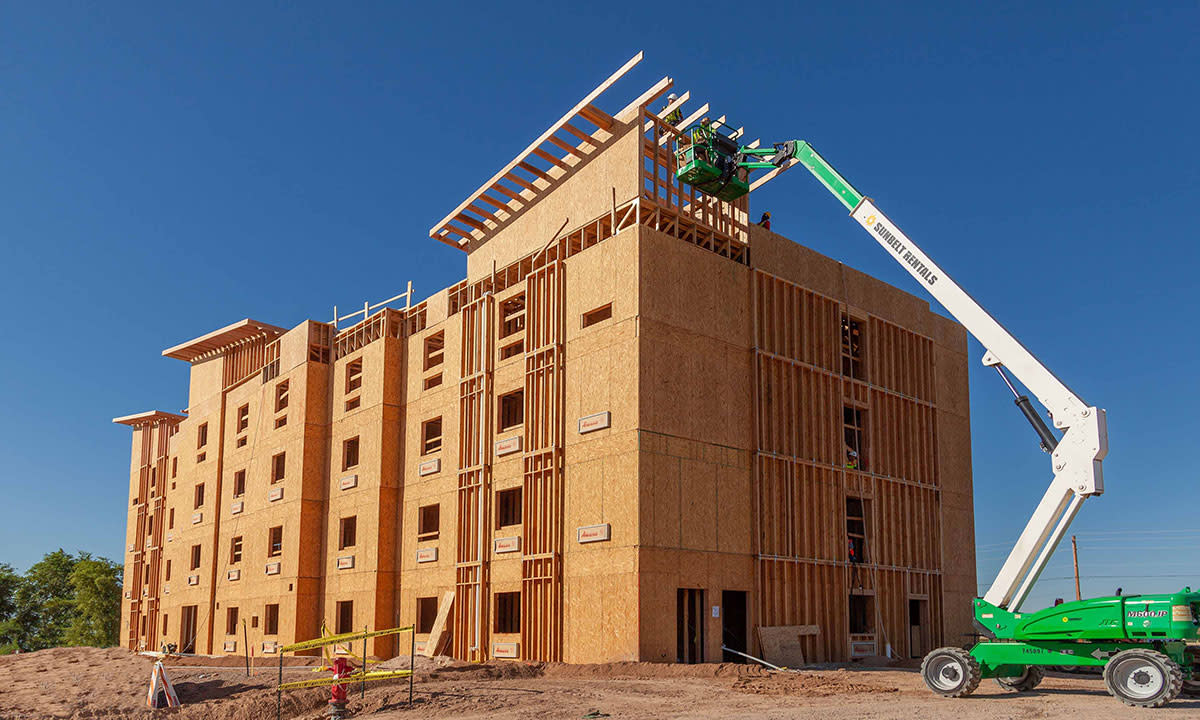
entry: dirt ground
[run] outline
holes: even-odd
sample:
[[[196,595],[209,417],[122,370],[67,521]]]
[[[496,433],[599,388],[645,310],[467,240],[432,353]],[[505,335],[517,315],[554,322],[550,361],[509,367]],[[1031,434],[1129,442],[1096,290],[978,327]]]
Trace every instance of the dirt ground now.
[[[1164,709],[1155,711],[1128,708],[1107,695],[1099,678],[1052,674],[1035,692],[1020,695],[1003,692],[993,681],[985,681],[972,697],[954,701],[931,696],[913,668],[846,668],[788,673],[735,664],[678,665],[631,663],[596,665],[522,664],[471,665],[419,658],[413,707],[408,705],[408,681],[385,681],[368,685],[364,701],[355,687],[350,707],[355,717],[388,720],[415,718],[511,719],[538,718],[810,718],[849,719],[920,718],[958,720],[1045,718],[1120,719],[1145,715],[1158,719],[1200,718],[1200,700],[1181,697]],[[185,720],[267,720],[275,717],[277,666],[257,668],[249,679],[241,662],[231,658],[172,658],[167,668],[185,707],[176,711],[150,711],[144,705],[152,661],[120,649],[63,648],[0,658],[0,720],[95,719],[146,720],[167,715]],[[290,720],[321,719],[328,690],[310,689],[284,693],[284,717]],[[285,681],[317,677],[303,658],[285,668]],[[407,668],[407,657],[384,663],[388,668]]]

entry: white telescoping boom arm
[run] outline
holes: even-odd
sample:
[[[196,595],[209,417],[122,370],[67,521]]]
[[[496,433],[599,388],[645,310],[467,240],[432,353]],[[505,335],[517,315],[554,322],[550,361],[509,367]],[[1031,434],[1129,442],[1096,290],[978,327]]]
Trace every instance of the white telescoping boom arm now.
[[[926,290],[985,347],[984,365],[995,367],[1004,378],[1004,367],[1030,390],[1051,415],[1055,427],[1065,431],[1060,440],[1047,429],[1022,395],[1016,400],[1051,454],[1054,478],[983,599],[992,604],[1017,613],[1087,496],[1103,494],[1102,461],[1108,452],[1105,410],[1086,404],[974,300],[874,205],[872,200],[861,195],[804,141],[778,144],[779,154],[772,158],[776,165],[793,158],[808,168],[851,212],[851,216]]]

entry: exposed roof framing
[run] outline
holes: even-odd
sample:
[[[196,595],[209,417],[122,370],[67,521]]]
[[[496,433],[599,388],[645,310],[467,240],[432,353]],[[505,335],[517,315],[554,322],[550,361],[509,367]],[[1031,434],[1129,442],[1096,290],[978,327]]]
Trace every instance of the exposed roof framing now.
[[[185,419],[184,415],[155,410],[121,417],[113,418],[112,423],[121,424],[133,427],[164,421],[173,422],[179,422]]]
[[[263,336],[274,337],[283,333],[284,329],[247,318],[231,324],[202,336],[162,351],[162,356],[193,362],[232,346]]]
[[[430,229],[430,237],[451,246],[466,251],[471,242],[485,240],[504,223],[534,202],[598,149],[621,123],[617,118],[628,109],[652,101],[672,86],[673,81],[666,76],[614,117],[595,105],[596,100],[643,59],[643,53],[639,52],[580,101],[518,155],[445,217]]]

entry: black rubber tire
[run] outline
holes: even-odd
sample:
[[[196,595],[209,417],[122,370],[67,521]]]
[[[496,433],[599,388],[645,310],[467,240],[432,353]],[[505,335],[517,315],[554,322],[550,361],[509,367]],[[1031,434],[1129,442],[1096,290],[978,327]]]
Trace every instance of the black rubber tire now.
[[[1181,690],[1181,694],[1188,697],[1200,697],[1200,675],[1193,675],[1193,679],[1183,681]]]
[[[1110,658],[1104,667],[1104,683],[1110,694],[1129,706],[1157,708],[1164,706],[1180,694],[1183,684],[1183,673],[1181,667],[1164,654],[1150,649],[1130,649],[1118,653]],[[1138,674],[1145,675],[1144,683],[1152,686],[1158,684],[1157,690],[1148,690],[1143,694],[1131,692],[1125,682],[1138,683]]]
[[[1026,666],[1021,675],[1013,677],[999,677],[995,678],[996,682],[1004,689],[1011,692],[1026,692],[1034,689],[1041,683],[1045,676],[1044,668],[1040,666]]]
[[[977,689],[981,680],[981,669],[977,660],[966,651],[957,647],[944,647],[935,650],[926,655],[922,662],[921,669],[922,678],[931,691],[943,697],[959,698],[969,695]]]

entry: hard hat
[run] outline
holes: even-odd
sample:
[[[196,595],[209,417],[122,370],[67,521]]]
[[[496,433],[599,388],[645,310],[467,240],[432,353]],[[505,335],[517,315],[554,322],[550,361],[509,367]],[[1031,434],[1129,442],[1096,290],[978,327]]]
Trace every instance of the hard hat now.
[[[764,219],[765,218],[769,218],[771,217],[771,213],[769,211],[765,211],[763,214]]]
[[[668,103],[673,102],[678,99],[678,98],[677,94],[673,93],[669,93],[668,98],[667,97]]]

